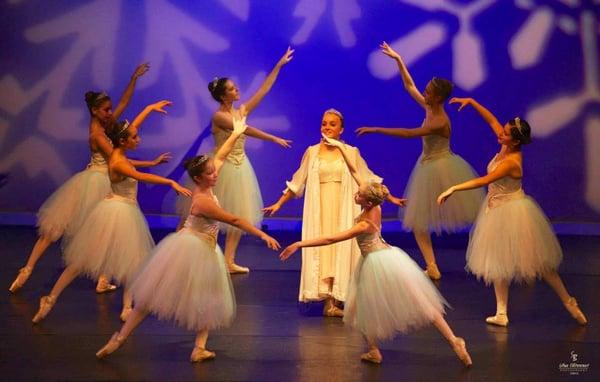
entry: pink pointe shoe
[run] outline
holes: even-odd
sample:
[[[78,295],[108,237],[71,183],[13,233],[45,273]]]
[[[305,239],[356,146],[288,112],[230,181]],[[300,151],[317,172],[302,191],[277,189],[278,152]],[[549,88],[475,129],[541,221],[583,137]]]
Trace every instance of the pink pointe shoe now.
[[[486,323],[493,325],[504,327],[508,326],[509,321],[506,313],[497,313],[495,316],[491,316],[486,318]]]
[[[22,288],[30,276],[32,272],[33,268],[30,266],[25,266],[19,270],[19,272],[17,276],[9,288],[10,293],[15,293],[21,288]]]
[[[96,358],[101,359],[109,355],[117,350],[124,342],[126,338],[119,336],[119,332],[115,332],[112,336],[108,343],[96,353]]]
[[[232,263],[227,265],[228,271],[231,274],[246,274],[250,272],[250,270],[248,267],[244,267],[234,263]]]
[[[97,294],[101,294],[111,292],[116,290],[117,286],[110,283],[108,279],[105,277],[101,276],[98,280],[98,282],[95,290]]]
[[[215,352],[208,351],[206,348],[195,346],[190,356],[190,362],[198,363],[207,360],[213,359],[217,356]]]
[[[569,312],[574,319],[581,325],[586,325],[588,321],[587,320],[587,319],[581,310],[578,306],[576,299],[574,297],[570,297],[564,304],[565,307]]]
[[[454,351],[458,357],[463,363],[466,367],[471,367],[472,365],[472,361],[470,356],[466,348],[466,344],[463,338],[457,337],[456,338],[452,343],[451,341],[451,345]]]
[[[370,350],[370,351],[361,355],[361,361],[367,362],[375,364],[381,364],[383,358],[379,350],[373,349],[375,350]]]
[[[33,324],[37,324],[47,316],[52,309],[56,302],[56,298],[52,295],[43,296],[40,300],[40,305],[39,309],[33,318],[32,321]]]

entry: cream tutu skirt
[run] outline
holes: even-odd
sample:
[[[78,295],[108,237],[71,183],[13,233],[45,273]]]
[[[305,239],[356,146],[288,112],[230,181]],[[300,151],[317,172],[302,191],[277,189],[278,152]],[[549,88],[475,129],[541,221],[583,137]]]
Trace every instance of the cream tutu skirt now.
[[[74,175],[48,198],[39,209],[37,217],[38,234],[54,242],[64,235],[64,240],[69,240],[81,226],[94,207],[111,191],[110,183],[106,166],[97,166],[89,168]]]
[[[477,177],[477,175],[470,165],[459,156],[452,153],[446,153],[439,157],[422,161],[419,159],[412,172],[404,195],[408,199],[406,207],[399,210],[399,216],[403,223],[404,229],[412,231],[426,231],[435,232],[439,234],[443,231],[454,232],[472,223],[475,219],[484,196],[483,190],[478,189],[458,193],[441,206],[437,205],[437,199],[440,194],[452,186]]]
[[[65,249],[64,254],[64,260],[67,265],[76,267],[79,271],[95,279],[103,274],[121,284],[129,285],[144,259],[150,254],[155,243],[149,231],[147,223],[136,202],[115,197],[105,199],[97,205]]]
[[[502,280],[520,282],[524,281],[528,282],[540,277],[547,271],[556,270],[562,261],[562,251],[548,220],[536,202],[527,196],[517,199],[511,200],[494,208],[486,209],[487,201],[482,208],[471,232],[466,258],[467,262],[466,269],[478,277],[483,279],[487,284]]]
[[[218,246],[212,246],[188,229],[183,230],[169,235],[159,243],[135,279],[131,289],[135,305],[143,308],[157,315],[160,319],[173,320],[180,326],[191,330],[212,329],[229,326],[235,317],[236,307],[232,284],[224,262],[222,253]]]
[[[344,322],[359,330],[368,338],[374,340],[382,340],[391,338],[398,332],[404,333],[430,324],[439,315],[444,313],[445,300],[419,266],[403,251],[395,246],[374,252],[360,258],[350,285],[344,311],[345,311]]]
[[[247,220],[253,225],[258,226],[263,218],[263,202],[257,180],[252,166],[246,157],[240,165],[236,165],[226,160],[223,164],[219,173],[217,182],[214,188],[214,192],[222,208],[232,214],[243,218]],[[229,231],[240,230],[227,224],[223,224],[221,229]]]

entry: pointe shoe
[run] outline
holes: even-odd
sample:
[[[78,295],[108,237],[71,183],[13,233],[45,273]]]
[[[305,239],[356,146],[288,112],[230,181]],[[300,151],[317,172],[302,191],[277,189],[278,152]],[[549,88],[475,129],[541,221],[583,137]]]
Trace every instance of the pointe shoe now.
[[[117,286],[110,283],[108,279],[104,277],[100,277],[97,284],[95,291],[99,294],[110,292],[111,292],[117,289]]]
[[[497,313],[495,316],[491,316],[486,318],[486,323],[493,325],[504,327],[508,326],[509,321],[506,313]]]
[[[193,350],[190,356],[190,362],[201,362],[205,360],[214,359],[216,356],[216,354],[204,348],[196,346]]]
[[[132,311],[134,309],[131,307],[123,307],[123,308],[120,314],[120,319],[122,322],[126,322],[128,317]]]
[[[26,267],[21,268],[17,276],[9,288],[10,293],[15,293],[25,284],[32,272],[33,268],[34,267],[28,266],[24,266]]]
[[[332,305],[332,306],[326,309],[324,309],[323,314],[324,316],[329,317],[343,317],[344,315],[344,311],[334,305]]]
[[[587,319],[581,310],[578,306],[576,299],[574,297],[570,297],[564,304],[565,307],[569,312],[574,319],[581,325],[586,325],[588,321],[587,320]]]
[[[108,343],[103,347],[96,353],[96,357],[100,359],[105,357],[116,351],[124,342],[125,338],[119,336],[119,332],[115,332],[112,336]]]
[[[380,352],[372,350],[368,352],[361,355],[361,361],[377,364],[381,364],[383,358]]]
[[[472,365],[472,361],[470,356],[466,348],[466,344],[463,338],[457,337],[456,338],[451,344],[452,347],[454,351],[458,357],[463,363],[466,367],[471,367]]]
[[[53,307],[56,301],[55,297],[50,295],[46,295],[48,296],[43,296],[40,300],[40,306],[38,311],[32,319],[32,323],[37,324],[47,316]]]
[[[247,267],[240,266],[234,263],[232,263],[227,265],[228,271],[231,274],[244,274],[249,273],[250,269]]]
[[[437,281],[435,280],[440,280],[442,276],[435,262],[427,264],[427,269],[425,270],[425,274],[432,280]]]

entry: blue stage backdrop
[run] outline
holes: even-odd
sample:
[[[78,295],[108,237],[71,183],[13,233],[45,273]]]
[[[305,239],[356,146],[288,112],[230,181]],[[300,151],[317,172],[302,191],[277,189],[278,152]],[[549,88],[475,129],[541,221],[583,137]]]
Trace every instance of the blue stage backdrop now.
[[[393,61],[379,52],[378,45],[385,39],[402,54],[420,90],[432,76],[448,77],[456,84],[454,96],[472,96],[488,107],[503,121],[516,116],[528,119],[533,128],[534,142],[524,150],[525,187],[554,221],[600,222],[600,137],[598,39],[598,1],[468,0],[292,0],[271,1],[225,0],[179,1],[157,0],[137,1],[113,0],[79,1],[7,0],[0,4],[0,212],[36,211],[46,197],[74,173],[84,168],[89,157],[87,140],[88,116],[83,97],[86,90],[107,90],[116,102],[136,65],[148,61],[152,69],[139,80],[133,100],[123,116],[131,119],[147,104],[164,98],[174,101],[167,116],[152,115],[141,129],[142,143],[134,157],[151,158],[165,151],[173,152],[173,160],[152,170],[162,175],[185,179],[180,163],[186,155],[211,151],[210,116],[218,106],[210,97],[206,84],[216,76],[230,76],[240,85],[243,102],[254,92],[289,44],[297,50],[293,61],[284,67],[275,86],[249,120],[251,125],[293,140],[293,148],[287,150],[273,144],[249,139],[246,148],[260,183],[265,204],[274,202],[299,164],[305,148],[318,141],[322,111],[333,106],[346,115],[345,141],[359,147],[373,171],[382,176],[394,194],[402,194],[411,170],[421,150],[420,140],[402,140],[379,136],[355,137],[354,129],[361,126],[418,127],[425,114],[405,92]],[[453,125],[452,148],[482,173],[498,146],[491,132],[472,109],[459,112],[447,106]],[[141,206],[146,213],[174,213],[174,192],[162,186],[141,185],[139,194]],[[282,208],[280,216],[301,217],[302,202],[295,201]],[[386,206],[386,216],[396,215],[394,206]]]

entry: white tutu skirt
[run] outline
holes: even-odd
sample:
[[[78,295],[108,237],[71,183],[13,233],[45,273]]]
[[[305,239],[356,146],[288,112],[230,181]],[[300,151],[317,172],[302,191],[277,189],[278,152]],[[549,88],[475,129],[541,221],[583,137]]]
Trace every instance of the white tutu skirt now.
[[[95,279],[101,275],[105,275],[120,284],[129,285],[143,261],[150,253],[155,245],[149,230],[147,223],[136,202],[113,197],[105,199],[96,206],[64,251],[64,260],[67,265],[76,267],[79,271]]]
[[[70,239],[82,225],[87,217],[93,209],[111,190],[109,177],[105,166],[94,166],[76,174],[69,179],[48,198],[39,209],[37,217],[38,234],[52,241],[56,241],[64,234],[64,240]]]
[[[382,340],[392,338],[397,332],[404,333],[428,325],[439,315],[444,314],[444,305],[448,304],[420,267],[403,251],[395,246],[374,252],[360,258],[350,285],[344,311],[344,322],[359,330],[368,338],[372,340]]]
[[[217,183],[214,188],[214,192],[222,208],[232,214],[243,218],[249,221],[253,226],[258,226],[263,218],[263,202],[259,186],[252,166],[246,157],[239,166],[225,160],[219,172]],[[239,231],[238,229],[227,224],[223,224],[221,229],[229,231]]]
[[[231,280],[226,268],[220,248],[212,246],[188,229],[183,230],[169,235],[158,244],[152,255],[141,269],[132,285],[131,290],[136,307],[141,307],[157,315],[160,319],[173,320],[180,326],[191,330],[212,329],[229,326],[235,317],[236,305]]]
[[[423,231],[435,232],[439,235],[442,231],[454,232],[471,224],[475,219],[484,196],[482,189],[470,190],[454,194],[448,201],[441,206],[437,204],[437,199],[440,194],[452,186],[477,177],[476,171],[463,159],[454,153],[447,153],[439,157],[423,161],[419,159],[412,172],[404,195],[408,200],[405,208],[399,209],[399,216],[403,223],[404,229],[416,232]]]
[[[520,282],[529,282],[540,277],[547,271],[557,270],[562,260],[562,251],[548,220],[536,202],[527,195],[521,198],[512,200],[486,211],[487,198],[471,232],[466,258],[467,262],[466,269],[478,277],[483,279],[487,284],[502,280]]]

